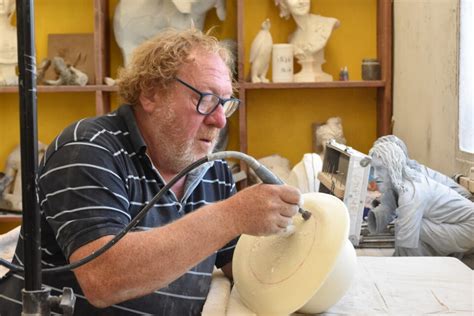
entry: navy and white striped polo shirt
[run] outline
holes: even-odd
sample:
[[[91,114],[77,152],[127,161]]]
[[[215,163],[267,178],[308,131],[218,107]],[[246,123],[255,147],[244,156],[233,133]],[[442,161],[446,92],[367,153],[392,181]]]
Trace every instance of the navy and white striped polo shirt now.
[[[80,247],[102,236],[115,235],[125,227],[164,185],[164,181],[146,154],[146,145],[137,127],[131,106],[123,105],[117,111],[105,116],[82,120],[66,128],[50,145],[39,167],[38,192],[41,213],[42,239],[42,263],[44,268],[65,265],[71,253]],[[200,263],[168,286],[144,297],[121,303],[105,309],[97,309],[87,302],[72,272],[43,275],[43,284],[53,289],[52,294],[57,295],[63,287],[72,287],[77,296],[75,315],[128,315],[143,314],[166,315],[195,315],[200,313],[208,293],[214,264],[219,268],[232,260],[233,251],[237,240],[233,240],[220,250]],[[228,198],[235,193],[235,185],[230,171],[225,161],[216,161],[202,166],[188,174],[182,199],[178,200],[172,191],[168,192],[146,215],[135,229],[142,230],[167,224],[202,206]],[[19,315],[21,308],[21,298],[20,291],[23,287],[23,274],[10,272],[0,283],[0,315]],[[23,263],[23,236],[21,235],[13,262]]]

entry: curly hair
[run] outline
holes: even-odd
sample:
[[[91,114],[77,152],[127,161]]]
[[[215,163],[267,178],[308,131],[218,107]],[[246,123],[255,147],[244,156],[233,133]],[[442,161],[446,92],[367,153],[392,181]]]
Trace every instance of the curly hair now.
[[[416,170],[417,171],[421,171],[421,167],[417,161],[415,160],[410,159],[408,155],[408,150],[406,144],[401,139],[394,135],[386,135],[377,139],[374,143],[374,145],[381,143],[388,142],[394,143],[400,147],[404,153],[406,157],[407,163],[409,167]]]
[[[288,20],[291,15],[290,10],[285,0],[275,0],[275,4],[280,10],[280,17],[284,18],[284,19]]]
[[[193,51],[197,49],[202,50],[206,52],[218,54],[226,64],[229,70],[229,75],[232,79],[233,60],[233,56],[229,49],[208,33],[205,34],[196,28],[192,28],[184,30],[168,29],[161,32],[153,38],[143,43],[133,51],[129,64],[120,70],[118,78],[119,95],[126,102],[132,105],[137,105],[139,101],[140,92],[149,92],[156,88],[161,89],[166,89],[176,76],[181,66],[190,60],[187,59]]]

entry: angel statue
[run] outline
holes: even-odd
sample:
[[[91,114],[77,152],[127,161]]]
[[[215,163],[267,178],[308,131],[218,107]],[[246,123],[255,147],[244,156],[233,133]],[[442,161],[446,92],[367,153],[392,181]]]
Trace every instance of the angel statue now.
[[[16,67],[18,62],[17,51],[17,35],[16,28],[10,23],[15,10],[15,0],[0,0],[0,85],[18,85],[18,77],[16,74]]]
[[[270,20],[268,18],[261,24],[261,30],[257,34],[252,43],[250,52],[251,74],[251,82],[256,83],[262,82],[267,83],[270,81],[266,77],[268,71],[272,50],[273,41],[271,34],[269,30],[271,26]]]
[[[275,4],[280,7],[280,16],[287,20],[291,14],[297,26],[296,31],[290,35],[289,41],[294,47],[294,55],[302,68],[300,72],[294,75],[294,82],[310,82],[333,81],[332,75],[323,72],[322,65],[325,61],[324,56],[324,49],[333,30],[340,26],[340,22],[335,18],[318,15],[310,13],[310,0],[275,0]]]

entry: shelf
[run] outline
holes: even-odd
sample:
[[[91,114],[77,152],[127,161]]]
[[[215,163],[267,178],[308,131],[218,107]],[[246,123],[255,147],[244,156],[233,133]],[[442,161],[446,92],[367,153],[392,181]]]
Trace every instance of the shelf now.
[[[5,214],[6,213],[0,213],[0,223],[20,223],[22,220],[22,215],[20,212],[18,215],[9,213]]]
[[[110,92],[117,91],[117,86],[97,85],[76,86],[70,85],[72,86],[54,86],[39,85],[37,88],[37,92],[49,93],[68,92],[94,92],[99,91]],[[0,93],[18,93],[18,86],[4,86],[0,88]]]
[[[310,89],[319,88],[377,88],[385,86],[385,81],[381,80],[373,81],[343,81],[321,82],[311,82],[289,83],[259,83],[243,82],[239,84],[240,88],[251,89],[293,89],[312,88]]]

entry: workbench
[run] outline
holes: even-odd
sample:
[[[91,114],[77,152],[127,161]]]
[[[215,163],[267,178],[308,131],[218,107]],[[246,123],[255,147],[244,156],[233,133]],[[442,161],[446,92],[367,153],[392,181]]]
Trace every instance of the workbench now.
[[[474,273],[470,268],[456,258],[448,257],[358,257],[358,266],[356,276],[350,288],[340,301],[334,305],[326,312],[320,315],[420,315],[429,314],[474,315],[474,291]],[[242,316],[256,315],[244,307],[240,301],[235,288],[231,290],[229,285],[229,292],[224,295],[217,293],[212,287],[202,315],[238,315]],[[215,273],[213,282],[223,282],[222,275]],[[213,298],[221,296],[220,302]]]

